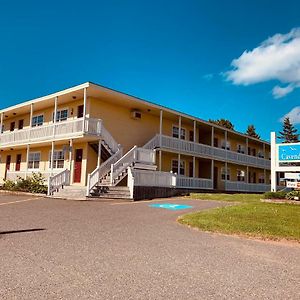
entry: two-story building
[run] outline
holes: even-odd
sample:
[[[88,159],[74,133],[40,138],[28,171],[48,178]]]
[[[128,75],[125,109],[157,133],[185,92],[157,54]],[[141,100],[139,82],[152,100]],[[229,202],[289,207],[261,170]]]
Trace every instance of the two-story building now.
[[[210,123],[195,117],[92,83],[88,82],[77,86],[13,106],[1,110],[0,159],[0,182],[6,179],[14,180],[18,177],[28,177],[34,172],[41,172],[49,184],[49,195],[65,186],[78,187],[86,190],[86,195],[101,195],[121,185],[128,189],[128,195],[135,198],[161,196],[169,193],[165,191],[186,190],[212,190],[236,192],[262,192],[270,190],[270,143]]]

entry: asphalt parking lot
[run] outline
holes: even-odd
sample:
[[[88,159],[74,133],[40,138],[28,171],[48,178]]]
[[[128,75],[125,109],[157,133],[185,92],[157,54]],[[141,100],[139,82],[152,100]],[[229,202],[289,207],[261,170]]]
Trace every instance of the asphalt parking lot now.
[[[24,196],[11,196],[0,194],[0,299],[235,299],[300,299],[300,246],[296,244],[259,241],[202,232],[180,225],[175,221],[178,216],[190,211],[210,208],[226,204],[209,201],[170,199],[149,202],[91,201],[70,201]],[[156,203],[186,204],[193,207],[181,210],[173,210],[148,206]]]

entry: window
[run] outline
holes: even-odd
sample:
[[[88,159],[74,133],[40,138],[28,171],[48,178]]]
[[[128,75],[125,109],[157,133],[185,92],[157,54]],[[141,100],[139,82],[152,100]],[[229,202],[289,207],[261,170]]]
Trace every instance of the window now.
[[[262,184],[266,183],[265,182],[264,175],[262,172],[261,174],[259,174],[258,182]]]
[[[224,140],[222,140],[221,147],[223,149],[230,150],[230,143],[228,140],[227,142]]]
[[[173,126],[172,129],[172,136],[175,138],[179,138],[179,127],[175,126]],[[180,139],[185,139],[186,131],[184,128],[181,128],[181,134]]]
[[[39,116],[34,116],[32,119],[32,127],[41,126],[43,125],[44,120],[44,116],[42,115],[37,115]]]
[[[64,151],[60,150],[55,150],[53,154],[53,168],[55,169],[59,169],[64,168],[64,159],[65,159],[64,155]],[[51,168],[51,152],[50,150],[49,157],[49,168]]]
[[[64,109],[62,110],[58,110],[56,116],[56,122],[64,121],[67,120],[68,116],[68,109]],[[53,114],[54,116],[54,113]]]
[[[11,122],[10,125],[10,131],[14,131],[15,129],[15,122]]]
[[[237,147],[237,152],[240,153],[244,154],[245,152],[245,147],[242,145],[238,144]]]
[[[214,143],[213,141],[214,147],[219,147],[219,143],[218,138],[214,138]]]
[[[224,166],[221,170],[221,179],[224,180],[230,180],[230,168],[227,168],[227,172],[226,173],[226,169]]]
[[[245,181],[245,171],[241,170],[237,170],[237,181]]]
[[[31,152],[30,154],[29,152],[28,165],[28,169],[39,169],[40,161],[40,152]]]
[[[189,131],[189,141],[194,142],[195,142],[194,139],[194,131]]]
[[[172,160],[172,172],[174,173],[178,173],[178,160]],[[179,175],[185,175],[185,163],[182,159],[180,162],[180,166]]]

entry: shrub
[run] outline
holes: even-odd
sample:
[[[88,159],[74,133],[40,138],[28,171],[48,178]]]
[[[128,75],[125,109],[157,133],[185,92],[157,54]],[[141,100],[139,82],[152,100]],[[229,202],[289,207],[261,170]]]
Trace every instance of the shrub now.
[[[45,180],[41,173],[33,173],[31,177],[27,177],[26,179],[19,177],[18,178],[16,182],[9,180],[5,180],[2,189],[6,190],[15,191],[19,191],[35,193],[41,193],[46,194],[47,192],[47,186],[44,184]]]
[[[280,192],[268,192],[264,193],[264,198],[267,199],[285,199],[285,197],[287,193],[283,191],[278,191]]]
[[[297,191],[295,190],[290,192],[288,193],[287,193],[285,198],[289,200],[293,200],[296,198],[294,197],[298,197],[299,198],[295,200],[299,200],[300,198],[300,191]]]

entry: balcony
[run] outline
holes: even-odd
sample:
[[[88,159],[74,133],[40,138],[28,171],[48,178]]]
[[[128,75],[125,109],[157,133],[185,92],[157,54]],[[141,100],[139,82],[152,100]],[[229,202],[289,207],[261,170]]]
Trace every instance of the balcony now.
[[[212,159],[216,159],[230,163],[266,169],[270,170],[270,160],[265,159],[244,154],[232,151],[214,147],[207,145],[188,141],[175,138],[168,136],[158,134],[145,145],[144,147],[149,149],[153,149],[159,147],[163,149],[177,151],[183,154],[192,155]]]
[[[92,135],[97,136],[101,135],[102,129],[102,121],[98,119],[85,118],[87,119],[80,118],[75,120],[65,121],[40,126],[7,132],[0,134],[0,147],[7,147],[38,142],[44,142],[53,140],[68,139],[73,138],[80,137],[84,135]],[[83,122],[85,123],[83,127]]]

